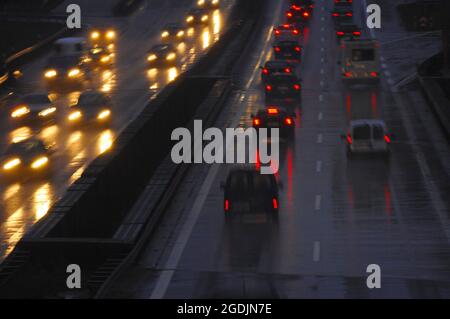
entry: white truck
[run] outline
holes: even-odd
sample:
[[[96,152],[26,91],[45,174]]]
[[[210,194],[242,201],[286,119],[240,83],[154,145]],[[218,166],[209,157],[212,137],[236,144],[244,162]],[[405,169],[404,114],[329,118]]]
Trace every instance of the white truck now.
[[[343,80],[347,82],[370,81],[379,81],[380,77],[379,54],[379,44],[377,40],[369,39],[354,39],[352,40],[343,40],[341,43],[341,76]]]

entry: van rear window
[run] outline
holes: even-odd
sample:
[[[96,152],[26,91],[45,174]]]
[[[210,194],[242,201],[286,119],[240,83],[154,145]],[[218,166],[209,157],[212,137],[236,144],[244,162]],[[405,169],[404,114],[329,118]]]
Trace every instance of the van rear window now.
[[[361,126],[356,126],[353,130],[353,138],[356,140],[369,140],[371,135],[371,130],[369,125],[359,125]]]
[[[375,60],[375,50],[371,49],[355,49],[353,50],[352,51],[352,61],[356,62],[365,61],[371,61]]]

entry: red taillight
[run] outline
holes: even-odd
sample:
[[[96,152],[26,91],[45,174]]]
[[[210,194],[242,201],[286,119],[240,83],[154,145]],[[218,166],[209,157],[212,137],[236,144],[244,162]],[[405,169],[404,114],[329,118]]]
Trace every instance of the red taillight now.
[[[271,91],[272,90],[272,86],[270,85],[266,85],[266,91]]]
[[[351,77],[352,75],[352,73],[350,72],[345,72],[344,75],[346,77]]]
[[[273,198],[272,201],[273,207],[274,209],[278,209],[278,202],[276,198]]]
[[[293,71],[289,68],[285,68],[284,71],[286,73],[290,73]]]
[[[275,35],[280,35],[281,32],[279,30],[275,30]]]
[[[276,47],[274,48],[275,52],[280,52],[281,50],[281,48],[280,47]]]
[[[310,14],[308,12],[304,12],[303,15],[303,17],[309,17]]]
[[[289,126],[292,126],[293,124],[293,120],[290,118],[286,118],[285,120],[285,124]]]
[[[335,33],[339,36],[343,36],[346,34],[342,31],[339,31]]]
[[[358,36],[362,35],[361,34],[361,32],[360,31],[357,31],[353,32],[353,35]]]
[[[266,75],[269,74],[269,70],[266,68],[264,68],[262,72],[264,72],[262,73]]]
[[[224,207],[225,211],[229,211],[229,201],[227,198],[224,203]]]
[[[253,121],[253,126],[260,126],[261,124],[261,120],[258,118],[254,118]]]
[[[295,46],[295,51],[297,52],[301,52],[301,47],[297,46],[296,48]]]
[[[293,16],[294,15],[290,12],[289,12],[285,15],[289,18],[292,18]]]
[[[285,24],[282,26],[286,29],[289,29],[290,27],[290,25],[289,24]]]
[[[292,31],[294,35],[298,35],[299,34],[299,30],[297,29],[295,29]]]
[[[292,5],[291,8],[292,9],[296,11],[300,11],[301,9],[301,7],[296,5]]]
[[[352,144],[353,142],[353,140],[350,134],[347,135],[347,140],[348,144]]]
[[[332,16],[335,17],[339,17],[340,16],[339,13],[333,13]]]
[[[389,143],[387,144],[391,143],[391,138],[387,135],[385,135],[384,138],[386,143]]]
[[[301,89],[301,86],[298,84],[294,84],[294,86],[293,86],[296,91],[297,89],[297,91]]]
[[[351,17],[353,16],[353,13],[349,12],[348,13],[347,11],[346,16]]]
[[[370,73],[371,77],[378,77],[378,73],[376,72],[372,72]]]

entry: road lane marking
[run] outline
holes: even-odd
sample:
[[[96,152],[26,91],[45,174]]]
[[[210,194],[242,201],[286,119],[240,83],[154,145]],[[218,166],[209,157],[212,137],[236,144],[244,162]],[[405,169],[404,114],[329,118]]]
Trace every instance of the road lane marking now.
[[[315,262],[319,262],[320,260],[320,255],[321,245],[319,241],[315,241],[313,247],[313,261]]]
[[[320,94],[319,97],[319,101],[322,102],[323,102],[324,98],[322,94]]]
[[[320,71],[321,74],[324,74],[325,72],[326,71],[322,68]]]
[[[325,83],[323,82],[325,81],[320,81],[320,86],[323,87]]]
[[[322,161],[318,160],[316,164],[316,172],[319,173],[322,171]]]
[[[318,134],[317,139],[317,143],[320,144],[323,142],[323,135],[322,134]]]
[[[323,113],[321,112],[320,111],[318,115],[318,119],[320,122],[323,118]]]
[[[314,206],[316,211],[319,211],[321,208],[322,196],[320,195],[316,195],[315,200],[315,204]]]

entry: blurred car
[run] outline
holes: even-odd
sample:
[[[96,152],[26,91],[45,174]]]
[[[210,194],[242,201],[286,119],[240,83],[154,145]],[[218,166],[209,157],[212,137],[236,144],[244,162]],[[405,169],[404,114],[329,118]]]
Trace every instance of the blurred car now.
[[[347,22],[343,23],[340,23],[336,30],[336,35],[339,43],[342,39],[349,40],[360,38],[362,34],[361,30],[357,25],[352,22],[347,23]]]
[[[184,40],[185,38],[185,32],[184,28],[181,24],[175,23],[169,23],[164,26],[164,27],[161,32],[161,39],[162,41],[173,42],[180,42]]]
[[[275,106],[271,106],[259,111],[255,114],[257,115],[252,115],[252,126],[256,129],[261,128],[265,128],[269,129],[274,128],[278,128],[280,133],[280,137],[290,137],[294,134],[295,126],[295,114],[289,113],[286,109],[279,107]]]
[[[95,47],[98,46],[104,47],[109,49],[113,49],[114,48],[114,44],[116,40],[117,35],[115,30],[111,28],[99,27],[95,28],[92,28],[89,33],[89,40],[91,44],[91,46]]]
[[[276,60],[280,60],[296,62],[301,62],[302,54],[302,48],[298,43],[297,41],[289,40],[281,40],[276,42],[273,48],[274,50],[274,55]]]
[[[337,8],[352,8],[353,2],[353,0],[334,0],[334,7]]]
[[[150,68],[161,67],[171,67],[176,66],[177,62],[177,55],[175,47],[171,44],[159,44],[154,46],[148,51],[147,56],[147,63]]]
[[[294,64],[291,63],[286,61],[279,60],[277,61],[267,61],[263,67],[261,67],[262,71],[261,72],[261,78],[264,83],[268,80],[268,78],[282,74],[294,74],[296,69]]]
[[[92,67],[107,68],[111,67],[111,66],[114,62],[113,54],[107,49],[103,47],[98,46],[89,50],[88,55],[88,56],[85,61],[85,62],[89,63]]]
[[[0,60],[0,86],[7,82],[9,78],[9,72],[5,62],[1,59]]]
[[[296,76],[291,74],[286,75],[280,75],[270,78],[267,82],[265,88],[265,94],[266,102],[281,100],[290,100],[301,101],[301,87],[300,80]]]
[[[198,0],[197,2],[197,6],[200,8],[211,9],[216,9],[220,7],[220,0]]]
[[[286,12],[286,20],[288,24],[293,24],[297,26],[303,26],[309,23],[312,14],[311,11],[302,7],[292,7],[287,11]]]
[[[353,11],[351,7],[338,7],[333,10],[331,14],[334,22],[335,28],[340,28],[338,27],[342,24],[349,24],[353,22]]]
[[[72,107],[67,118],[70,125],[74,126],[87,125],[101,126],[110,125],[112,118],[112,101],[110,97],[99,91],[86,91],[81,94],[76,105]]]
[[[385,122],[381,120],[367,119],[361,119],[350,122],[349,128],[347,134],[342,135],[342,138],[345,139],[347,146],[347,152],[350,157],[356,154],[372,154],[376,153],[381,154],[388,155],[390,151],[391,136],[388,131]]]
[[[190,10],[189,11],[185,21],[188,26],[192,26],[207,25],[209,24],[209,19],[210,19],[209,15],[209,11],[206,9],[199,8],[195,8]]]
[[[221,188],[224,192],[224,211],[227,218],[233,217],[239,214],[247,215],[268,214],[274,219],[278,218],[279,202],[279,186],[274,175],[263,175],[255,168],[251,167],[244,167],[231,170],[228,175],[226,181],[221,183]]]
[[[274,27],[274,34],[276,38],[292,38],[298,41],[301,35],[299,28],[292,24],[283,24]]]
[[[57,109],[55,105],[51,101],[46,93],[40,93],[34,94],[27,95],[20,99],[20,102],[15,105],[11,110],[10,115],[11,120],[14,125],[35,124],[43,125],[53,123],[55,118]]]
[[[47,86],[51,88],[64,88],[68,87],[73,88],[82,88],[85,78],[85,74],[84,67],[82,64],[82,62],[78,56],[59,56],[55,57],[50,57],[48,61],[47,65],[44,71],[44,78]]]
[[[50,158],[52,151],[46,147],[44,143],[39,139],[35,138],[31,138],[17,143],[11,144],[0,157],[0,165],[1,173],[0,175],[3,180],[8,180],[12,178],[25,178],[41,176],[45,176],[49,173],[50,167]]]

